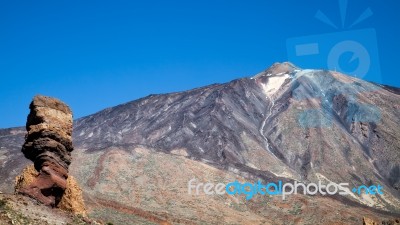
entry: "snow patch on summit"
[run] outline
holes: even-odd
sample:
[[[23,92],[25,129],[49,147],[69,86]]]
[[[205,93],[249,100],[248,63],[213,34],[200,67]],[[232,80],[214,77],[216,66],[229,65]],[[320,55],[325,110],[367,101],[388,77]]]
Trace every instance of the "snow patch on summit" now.
[[[286,74],[282,74],[282,75],[277,74],[276,76],[272,76],[268,77],[268,82],[264,84],[265,83],[262,83],[262,87],[264,91],[265,94],[270,97],[278,91],[281,86],[282,86],[286,79],[290,78],[290,75]]]

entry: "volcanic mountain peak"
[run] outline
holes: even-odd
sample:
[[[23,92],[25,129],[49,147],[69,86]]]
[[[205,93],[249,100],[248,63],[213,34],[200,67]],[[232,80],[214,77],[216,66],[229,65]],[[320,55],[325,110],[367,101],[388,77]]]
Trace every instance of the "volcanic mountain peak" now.
[[[348,182],[354,185],[381,183],[386,190],[385,196],[374,198],[363,196],[349,195],[346,201],[384,208],[398,212],[400,208],[400,195],[396,189],[400,184],[399,170],[400,154],[400,143],[396,137],[400,131],[397,125],[400,121],[399,111],[393,105],[399,105],[400,96],[377,85],[338,73],[324,70],[302,70],[289,63],[280,63],[253,77],[235,80],[228,83],[209,86],[179,93],[151,96],[109,109],[77,121],[74,137],[77,144],[91,152],[99,152],[114,146],[139,146],[171,154],[178,154],[199,162],[203,162],[221,169],[234,172],[250,179],[275,180],[296,180],[304,182]]]
[[[263,76],[272,76],[286,74],[290,74],[295,71],[299,71],[301,69],[289,62],[277,63],[279,62],[275,63],[263,72],[259,73],[253,77],[251,78],[254,79]]]
[[[130,206],[134,198],[135,205],[153,211],[164,211],[166,202],[171,195],[176,203],[168,214],[190,219],[191,212],[202,212],[194,215],[208,215],[207,220],[216,216],[209,210],[193,209],[194,199],[176,199],[176,190],[182,198],[187,197],[187,182],[194,177],[204,180],[212,180],[211,174],[221,175],[216,180],[232,181],[236,175],[249,180],[278,181],[300,181],[306,183],[331,182],[338,183],[347,182],[352,187],[363,185],[380,184],[385,192],[382,196],[370,196],[351,194],[346,197],[336,199],[298,196],[299,202],[319,205],[310,212],[304,212],[301,217],[320,215],[336,216],[336,208],[352,206],[354,210],[340,210],[340,214],[350,224],[351,217],[364,215],[367,206],[393,213],[400,212],[400,140],[398,136],[400,132],[400,90],[378,85],[332,71],[300,69],[289,63],[279,63],[253,77],[240,79],[223,84],[216,84],[183,92],[150,96],[107,109],[75,121],[73,132],[76,162],[81,162],[72,173],[84,187],[85,194],[93,199],[93,206],[98,207],[96,200],[101,199],[100,204],[110,205],[107,199],[120,199],[120,205]],[[4,159],[0,156],[0,163],[5,169],[0,170],[0,179],[5,181],[15,175],[15,165],[22,165],[19,146],[23,143],[23,135],[13,130],[0,130],[0,153],[8,156]],[[262,218],[287,217],[278,206],[275,212],[272,204],[260,211],[258,202],[253,208],[258,211],[253,216],[263,211]],[[169,184],[169,188],[164,190],[167,194],[159,195],[159,188]],[[222,208],[226,206],[227,202],[214,202]],[[139,185],[151,183],[153,188]],[[209,199],[203,200],[204,205],[209,205]],[[8,190],[5,182],[1,190]],[[148,196],[143,201],[137,196]],[[174,183],[166,182],[173,177]]]

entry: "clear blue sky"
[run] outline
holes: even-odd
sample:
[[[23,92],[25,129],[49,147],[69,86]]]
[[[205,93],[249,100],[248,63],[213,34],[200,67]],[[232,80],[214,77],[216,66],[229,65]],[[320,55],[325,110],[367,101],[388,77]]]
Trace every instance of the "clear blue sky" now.
[[[58,97],[68,103],[72,108],[77,118],[94,113],[102,109],[152,94],[180,91],[219,82],[226,82],[236,78],[248,76],[258,73],[277,61],[288,61],[286,42],[288,38],[336,32],[344,29],[336,29],[318,20],[314,16],[319,9],[336,24],[341,24],[338,0],[244,1],[205,1],[152,1],[70,1],[0,1],[0,128],[25,125],[29,102],[36,93]],[[375,28],[376,32],[383,83],[400,87],[399,59],[400,47],[400,3],[396,0],[379,1],[349,0],[346,20],[352,22],[369,6],[374,15],[351,29]]]

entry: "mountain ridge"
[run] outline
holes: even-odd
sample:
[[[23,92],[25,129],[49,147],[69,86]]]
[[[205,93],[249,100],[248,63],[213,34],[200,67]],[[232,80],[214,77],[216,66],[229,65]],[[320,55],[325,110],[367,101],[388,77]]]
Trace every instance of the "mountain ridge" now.
[[[124,199],[136,198],[134,194],[144,190],[135,188],[135,193],[123,183],[114,186],[101,176],[109,175],[111,179],[123,179],[128,183],[140,186],[140,177],[157,177],[162,180],[168,174],[178,181],[170,190],[177,188],[184,200],[186,182],[195,175],[206,179],[213,170],[208,167],[203,168],[203,163],[217,169],[223,180],[231,176],[238,176],[242,179],[272,181],[277,180],[311,182],[348,182],[353,186],[378,183],[384,185],[385,195],[372,198],[352,194],[347,197],[333,197],[338,207],[351,206],[364,213],[368,211],[390,215],[400,215],[400,194],[398,188],[400,184],[400,141],[398,137],[400,119],[400,93],[398,88],[382,86],[331,71],[321,70],[302,70],[288,63],[276,64],[255,76],[233,80],[227,83],[210,85],[182,92],[152,95],[102,110],[97,113],[75,120],[73,135],[77,161],[76,169],[71,172],[82,183],[86,198],[92,199],[96,196],[107,197],[109,192]],[[23,134],[19,128],[0,130],[0,162],[2,166],[0,177],[8,183],[18,171],[17,165],[26,163],[20,159],[20,147],[23,142]],[[139,205],[148,210],[163,210],[166,199],[157,199],[155,205],[150,206],[139,197]],[[168,214],[187,219],[192,218],[182,212],[193,214],[192,209],[200,206],[193,203],[188,209],[179,208],[180,212],[168,211]],[[140,173],[142,163],[147,164],[139,157],[143,157],[165,169],[155,170],[150,164],[151,172]],[[311,199],[306,197],[300,197],[302,202],[322,204],[320,212],[333,210],[321,203],[325,201],[321,196]],[[116,159],[123,160],[132,160],[121,166],[112,162]],[[351,219],[351,212],[342,211],[343,218]],[[177,171],[173,167],[179,167],[176,161],[187,166]],[[261,214],[249,208],[245,209],[255,215]],[[276,217],[285,215],[277,209]],[[184,171],[189,169],[197,172],[193,174]],[[7,189],[7,184],[1,184],[0,188]],[[253,208],[262,207],[251,202]],[[203,208],[204,215],[212,215]],[[206,220],[213,220],[211,216],[205,216]],[[305,217],[313,217],[310,211]],[[208,173],[199,172],[201,167]],[[149,193],[146,198],[152,198],[153,194]],[[120,203],[130,206],[129,201]],[[132,194],[123,194],[120,189]],[[166,170],[176,171],[173,175]],[[154,156],[159,161],[151,161]],[[205,203],[210,199],[200,199]],[[93,205],[91,209],[100,210]],[[160,188],[158,183],[153,188]],[[184,201],[193,202],[192,198]],[[218,200],[215,204],[223,203]]]

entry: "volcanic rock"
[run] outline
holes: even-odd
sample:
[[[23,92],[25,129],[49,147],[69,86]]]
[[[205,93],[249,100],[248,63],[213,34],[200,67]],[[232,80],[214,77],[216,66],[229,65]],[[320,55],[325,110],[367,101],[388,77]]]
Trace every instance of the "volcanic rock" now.
[[[123,224],[142,224],[141,219],[152,222],[168,221],[175,224],[244,224],[293,223],[300,224],[362,224],[364,217],[376,220],[392,220],[400,216],[400,137],[400,89],[368,82],[333,71],[296,68],[289,63],[280,63],[252,77],[241,78],[224,84],[215,84],[187,91],[167,94],[153,95],[112,107],[74,121],[74,159],[69,170],[81,184],[93,215],[103,220]],[[187,184],[193,177],[202,182],[228,182],[236,181],[253,183],[260,180],[264,183],[281,181],[293,183],[299,181],[305,184],[314,183],[349,183],[349,195],[317,196],[292,195],[287,202],[278,197],[256,196],[249,202],[242,196],[225,196],[188,195]],[[10,177],[14,178],[27,163],[20,150],[24,138],[24,129],[20,128],[0,129],[0,181],[0,191],[7,192],[10,188]],[[385,195],[359,195],[351,190],[362,185],[382,185]]]
[[[363,225],[380,225],[378,224],[387,225],[396,225],[400,224],[400,219],[384,220],[383,220],[380,222],[374,220],[370,218],[364,217],[363,221]]]
[[[28,116],[26,127],[27,133],[22,150],[24,156],[34,162],[34,168],[39,173],[30,180],[25,181],[26,185],[19,185],[17,192],[25,194],[41,202],[46,205],[55,207],[60,202],[67,187],[68,172],[68,168],[71,162],[71,151],[73,151],[72,138],[72,113],[69,107],[58,99],[42,96],[35,96],[30,106],[30,113]]]
[[[59,203],[58,203],[57,207],[67,212],[70,212],[76,214],[85,215],[87,214],[84,203],[82,191],[78,184],[73,176],[68,176],[66,188],[62,197]],[[15,191],[18,193],[21,189],[32,184],[39,175],[39,172],[35,169],[33,165],[29,165],[23,169],[22,173],[16,177],[15,182]]]

